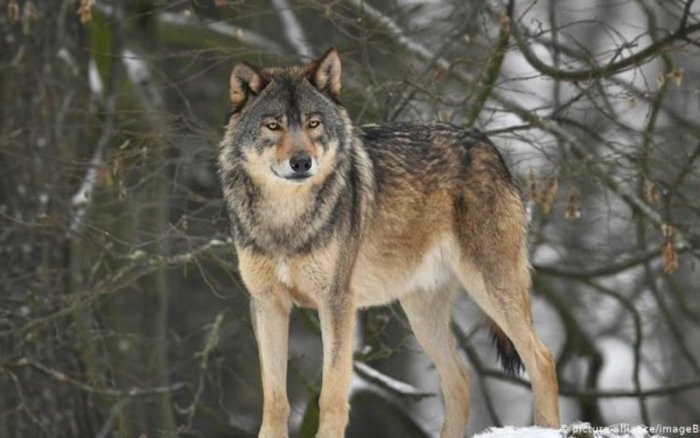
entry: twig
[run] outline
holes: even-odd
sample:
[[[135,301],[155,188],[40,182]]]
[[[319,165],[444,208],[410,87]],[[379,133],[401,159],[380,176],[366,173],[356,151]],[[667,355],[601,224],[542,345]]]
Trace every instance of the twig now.
[[[233,39],[245,45],[276,54],[282,54],[285,52],[283,47],[273,40],[244,28],[233,24],[212,20],[198,19],[194,16],[187,14],[163,11],[158,13],[156,17],[160,23],[173,26],[192,28],[202,28],[219,35]],[[120,13],[116,11],[114,7],[107,5],[103,2],[98,2],[94,5],[95,9],[108,16],[120,18]]]
[[[683,167],[676,176],[669,186],[667,190],[666,196],[670,198],[674,194],[685,178],[689,174],[695,169],[695,162],[700,156],[700,141],[695,147],[694,151],[688,156],[686,161]]]
[[[499,36],[490,58],[479,80],[480,90],[466,117],[465,125],[470,128],[480,115],[484,105],[488,99],[499,75],[502,63],[505,56],[511,32],[510,18],[507,15],[502,18]]]
[[[579,389],[568,385],[560,385],[559,394],[563,396],[585,399],[621,398],[652,397],[666,396],[670,394],[685,391],[693,390],[700,387],[700,379],[678,384],[668,384],[670,385],[640,391],[620,389],[594,390]],[[483,368],[480,374],[502,381],[514,384],[521,387],[527,388],[531,387],[530,382],[523,378],[511,376],[499,370],[488,368]]]
[[[463,24],[457,27],[444,38],[445,42],[435,51],[431,59],[425,62],[420,78],[425,78],[433,69],[437,61],[442,58],[447,49],[470,29],[479,16],[478,11],[481,10],[484,0],[474,1],[469,3],[470,13],[465,14],[461,20]],[[410,92],[403,92],[397,104],[391,104],[393,108],[386,120],[390,122],[396,120],[410,102],[412,98],[416,95],[418,88],[414,86]]]
[[[199,365],[200,372],[197,386],[192,401],[188,407],[181,411],[187,414],[187,420],[188,428],[191,428],[200,400],[204,390],[205,377],[208,370],[208,365],[211,353],[218,346],[226,309],[217,315],[213,323],[211,324],[204,348],[201,352],[196,354],[201,357]]]
[[[691,7],[695,0],[688,0],[685,5],[678,29],[680,31],[686,27],[688,18],[689,18]]]
[[[120,398],[139,398],[152,396],[156,396],[180,390],[188,386],[188,385],[182,382],[178,382],[168,386],[162,386],[150,388],[133,388],[126,390],[97,388],[84,383],[71,377],[65,373],[51,368],[39,363],[23,358],[15,363],[15,367],[28,367],[36,370],[58,382],[67,384],[87,393]]]
[[[399,45],[416,55],[423,61],[430,62],[433,60],[433,51],[421,44],[407,37],[405,33],[395,21],[389,17],[362,0],[350,0],[349,3],[358,11],[383,26]],[[447,59],[440,57],[434,61],[437,66],[444,71],[448,71],[453,66]]]
[[[638,311],[630,300],[619,293],[603,286],[592,281],[585,282],[599,293],[617,300],[629,312],[633,319],[635,336],[633,346],[633,353],[634,361],[632,378],[636,393],[641,394],[641,380],[640,376],[641,368],[641,349],[643,340],[643,336],[641,318]],[[649,419],[648,410],[644,396],[638,396],[640,409],[644,423],[649,425]]]
[[[653,248],[631,259],[595,268],[583,269],[572,269],[564,267],[550,266],[535,264],[533,266],[534,270],[539,273],[559,277],[575,279],[582,279],[614,275],[624,271],[638,266],[644,263],[655,259],[661,256],[658,248]],[[677,253],[687,252],[690,248],[687,245],[677,247]]]
[[[217,34],[231,38],[238,41],[242,44],[264,50],[271,53],[282,54],[285,52],[281,45],[271,39],[249,30],[233,24],[215,21],[203,20],[198,20],[189,15],[179,13],[167,12],[160,12],[157,17],[161,23],[169,25],[187,27],[202,27]]]
[[[215,257],[232,254],[233,247],[230,240],[224,241],[213,238],[211,241],[187,252],[168,256],[164,256],[148,253],[142,250],[135,250],[122,258],[129,262],[113,275],[102,281],[88,286],[80,293],[73,297],[74,301],[71,306],[64,307],[52,313],[33,320],[20,327],[6,330],[0,332],[0,338],[8,336],[21,334],[40,326],[47,324],[72,313],[76,310],[90,304],[100,297],[116,292],[130,285],[140,278],[164,267],[184,266],[194,262],[200,257],[206,256]]]
[[[422,392],[413,386],[395,379],[382,373],[362,362],[355,361],[353,366],[356,374],[364,380],[368,382],[379,386],[401,396],[407,397],[417,401],[427,397],[432,397],[436,394],[429,392]]]
[[[116,401],[110,409],[109,413],[98,433],[95,438],[108,438],[113,430],[113,425],[118,418],[123,408],[130,402],[130,398],[124,398]]]

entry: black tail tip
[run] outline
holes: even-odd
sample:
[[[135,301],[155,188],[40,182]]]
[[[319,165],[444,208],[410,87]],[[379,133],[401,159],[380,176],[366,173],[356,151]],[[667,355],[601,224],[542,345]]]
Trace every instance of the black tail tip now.
[[[520,374],[524,371],[524,365],[513,343],[497,325],[492,322],[491,325],[492,338],[497,351],[497,357],[505,373],[511,376],[516,376]]]

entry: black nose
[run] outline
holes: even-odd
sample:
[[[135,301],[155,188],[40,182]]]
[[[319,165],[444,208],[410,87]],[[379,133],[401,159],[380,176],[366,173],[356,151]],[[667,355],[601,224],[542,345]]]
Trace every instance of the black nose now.
[[[298,174],[302,174],[310,170],[312,165],[312,159],[308,154],[304,153],[299,153],[292,156],[289,161],[290,166],[294,172]]]

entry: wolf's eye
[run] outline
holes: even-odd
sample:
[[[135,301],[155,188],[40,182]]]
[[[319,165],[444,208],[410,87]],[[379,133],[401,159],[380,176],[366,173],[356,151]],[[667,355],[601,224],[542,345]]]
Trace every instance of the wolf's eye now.
[[[275,131],[279,129],[280,127],[279,123],[275,122],[270,122],[266,124],[266,128],[272,131]]]
[[[318,120],[311,120],[310,122],[309,120],[308,126],[309,128],[314,129],[320,126],[321,122]]]

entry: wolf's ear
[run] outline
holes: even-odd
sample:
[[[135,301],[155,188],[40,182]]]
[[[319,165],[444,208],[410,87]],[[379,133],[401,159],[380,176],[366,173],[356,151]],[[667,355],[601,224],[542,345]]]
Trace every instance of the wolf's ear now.
[[[242,108],[249,96],[258,94],[263,89],[266,84],[263,78],[256,68],[245,62],[238,62],[233,68],[230,78],[230,96],[233,107],[233,112],[237,112]]]
[[[310,63],[307,68],[307,74],[310,81],[315,86],[321,91],[327,93],[336,103],[340,103],[341,79],[341,64],[338,52],[335,48],[331,48],[320,58]]]

